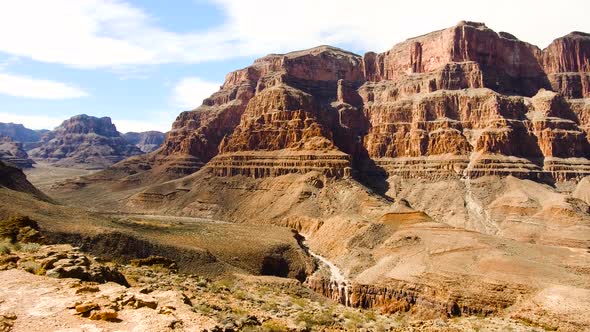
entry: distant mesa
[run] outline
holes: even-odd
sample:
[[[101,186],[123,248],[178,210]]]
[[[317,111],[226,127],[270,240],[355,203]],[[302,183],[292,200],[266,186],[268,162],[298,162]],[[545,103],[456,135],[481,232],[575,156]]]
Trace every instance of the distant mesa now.
[[[125,140],[130,143],[138,147],[142,152],[147,153],[152,152],[156,150],[161,146],[165,139],[166,134],[158,131],[148,131],[144,132],[129,132],[122,135]]]
[[[25,143],[34,143],[39,141],[42,135],[50,131],[45,129],[39,130],[33,130],[25,127],[21,124],[9,123],[0,123],[0,135],[9,137],[16,142]]]
[[[58,166],[90,168],[104,168],[130,156],[141,154],[142,152],[138,147],[126,141],[118,131],[109,117],[99,118],[83,114],[72,117],[53,130],[48,132],[42,136],[40,146],[29,151],[29,155],[36,160],[41,160],[52,163]]]
[[[7,164],[21,169],[33,167],[34,161],[30,159],[27,153],[23,148],[22,143],[16,142],[10,137],[6,136],[0,135],[0,160],[4,161]]]

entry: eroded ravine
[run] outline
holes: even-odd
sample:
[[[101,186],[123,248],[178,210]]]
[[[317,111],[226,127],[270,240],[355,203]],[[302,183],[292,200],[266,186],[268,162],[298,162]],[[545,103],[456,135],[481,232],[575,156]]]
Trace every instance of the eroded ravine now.
[[[336,302],[340,303],[346,306],[352,306],[350,299],[350,295],[352,291],[351,282],[335,264],[326,258],[314,252],[305,244],[305,240],[300,242],[303,249],[311,256],[319,261],[320,265],[314,274],[313,274],[307,278],[306,283],[310,288],[319,293],[330,298]],[[329,276],[324,275],[326,270],[329,274]]]

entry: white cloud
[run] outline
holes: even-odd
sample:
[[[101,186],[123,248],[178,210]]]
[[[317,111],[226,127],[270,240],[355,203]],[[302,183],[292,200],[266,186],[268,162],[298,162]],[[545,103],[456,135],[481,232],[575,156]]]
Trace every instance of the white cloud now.
[[[154,130],[163,132],[167,132],[170,128],[171,121],[166,124],[163,124],[154,122],[138,120],[113,120],[113,122],[117,128],[118,131],[122,133],[133,132],[141,132]]]
[[[65,99],[83,97],[88,95],[86,92],[79,88],[65,83],[49,80],[31,78],[31,77],[9,74],[0,72],[0,94],[4,94],[12,96],[42,99]]]
[[[30,115],[21,115],[10,113],[0,112],[0,122],[7,123],[15,123],[22,124],[26,127],[32,129],[52,129],[58,126],[63,122],[64,118],[48,116]]]
[[[171,126],[177,115],[177,112],[147,112],[146,114],[149,119],[143,120],[120,119],[116,119],[116,118],[112,120],[116,127],[118,131],[122,133],[131,132],[141,132],[155,130],[155,131],[166,132],[170,130]]]
[[[146,120],[112,119],[113,122],[117,128],[118,131],[124,133],[132,131],[138,132],[153,130],[164,132],[169,131],[176,115],[168,112],[146,112],[150,119]],[[61,124],[65,120],[67,120],[70,116],[59,115],[51,116],[29,115],[21,115],[10,113],[0,112],[0,122],[7,123],[17,123],[22,124],[26,127],[32,129],[53,129]]]
[[[208,97],[213,93],[219,90],[220,84],[205,81],[197,77],[187,77],[179,81],[174,88],[173,99],[174,104],[179,107],[185,109],[193,109],[201,105],[204,99]]]
[[[586,0],[571,0],[565,5],[572,10],[555,11],[555,2],[547,0],[498,0],[493,4],[468,0],[425,0],[419,3],[382,0],[349,1],[345,0],[302,0],[280,3],[275,0],[209,0],[217,4],[227,21],[206,30],[183,33],[172,32],[158,26],[157,19],[138,8],[120,0],[54,0],[50,1],[21,0],[0,2],[0,51],[44,62],[91,68],[179,62],[189,63],[294,50],[324,44],[342,44],[359,49],[381,51],[388,49],[395,43],[410,37],[451,26],[461,20],[485,21],[492,28],[510,32],[522,39],[544,47],[553,39],[575,30],[590,31],[590,21],[586,17],[590,9],[590,2]]]
[[[279,5],[273,0],[213,0],[223,7],[229,18],[227,28],[235,39],[241,41],[240,48],[247,53],[263,50],[289,50],[321,44],[333,44],[346,43],[358,49],[381,51],[388,49],[395,43],[426,33],[451,26],[462,20],[481,21],[494,29],[511,32],[523,40],[545,47],[554,39],[575,30],[590,31],[590,22],[586,17],[590,9],[590,2],[586,0],[570,0],[565,6],[576,10],[555,11],[555,2],[547,0],[499,0],[493,3],[469,0],[424,0],[418,3],[409,1],[373,0],[356,1],[336,0],[300,0]]]
[[[156,64],[175,62],[196,62],[229,57],[235,49],[229,47],[226,33],[214,30],[183,34],[179,34],[162,29],[155,24],[156,20],[139,9],[119,0],[54,0],[50,1],[20,0],[18,1],[0,1],[0,52],[28,58],[41,62],[54,63],[83,68],[124,67],[131,65]]]

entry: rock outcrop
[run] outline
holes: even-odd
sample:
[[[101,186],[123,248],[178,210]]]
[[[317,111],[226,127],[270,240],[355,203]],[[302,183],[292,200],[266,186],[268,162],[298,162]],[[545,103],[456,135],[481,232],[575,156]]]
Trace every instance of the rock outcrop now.
[[[404,83],[408,79],[415,81],[421,80],[425,92],[441,89],[453,89],[487,87],[499,92],[531,96],[540,88],[548,86],[543,70],[537,59],[541,51],[536,47],[505,34],[498,34],[480,23],[462,21],[454,27],[411,39],[394,46],[391,50],[381,54],[369,53],[363,59],[366,78],[371,81],[396,81]],[[432,78],[433,74],[440,77],[438,80]]]
[[[125,140],[134,145],[138,147],[142,152],[147,153],[152,152],[156,150],[161,146],[164,141],[166,134],[156,131],[149,131],[145,132],[129,132],[122,135]]]
[[[557,39],[545,49],[542,55],[542,64],[554,90],[560,92],[564,95],[570,98],[586,98],[590,97],[590,34],[581,32],[573,32],[565,36]]]
[[[23,148],[21,143],[15,142],[11,137],[5,136],[0,135],[0,159],[9,164],[17,167],[23,169],[33,167],[34,161],[30,159],[27,153]]]
[[[108,117],[98,118],[86,115],[77,115],[65,121],[58,127],[43,136],[41,146],[30,151],[31,157],[54,163],[61,166],[68,166],[92,168],[103,168],[128,157],[143,153],[136,146],[127,142],[121,135]]]

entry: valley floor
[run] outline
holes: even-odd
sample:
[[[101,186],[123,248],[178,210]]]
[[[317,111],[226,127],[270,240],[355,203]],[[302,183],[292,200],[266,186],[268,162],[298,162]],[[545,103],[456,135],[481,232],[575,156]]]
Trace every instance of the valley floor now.
[[[32,168],[25,169],[25,173],[29,181],[42,191],[49,191],[54,184],[64,180],[95,173],[98,170],[90,170],[79,168],[73,168],[57,167],[47,162],[37,161]]]
[[[554,193],[549,187],[510,178],[494,185],[511,191],[486,192],[484,197],[471,187],[469,213],[477,206],[483,216],[489,206],[497,216],[510,215],[510,224],[487,218],[488,224],[505,228],[499,234],[486,234],[484,230],[462,228],[457,220],[467,220],[458,203],[441,194],[440,185],[459,197],[460,183],[391,183],[390,195],[396,202],[371,192],[352,180],[332,181],[313,173],[265,179],[213,177],[203,172],[146,189],[119,187],[117,181],[93,183],[84,178],[87,172],[42,165],[27,172],[30,181],[59,202],[43,201],[25,193],[0,188],[0,220],[15,215],[26,215],[37,221],[50,243],[68,244],[16,246],[4,243],[0,260],[0,331],[36,331],[40,325],[54,331],[400,331],[590,331],[585,313],[590,309],[590,253],[586,248],[588,225],[582,203]],[[115,269],[122,273],[128,285],[58,273],[55,269],[77,272],[79,262],[91,262],[92,270]],[[147,201],[164,193],[176,193],[163,201]],[[450,217],[444,214],[451,206],[457,213]],[[84,183],[83,187],[70,187],[62,184]],[[439,220],[453,220],[453,227]]]

